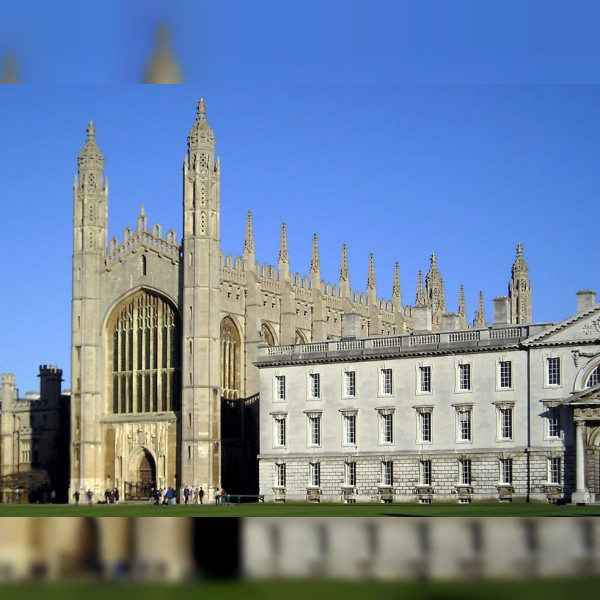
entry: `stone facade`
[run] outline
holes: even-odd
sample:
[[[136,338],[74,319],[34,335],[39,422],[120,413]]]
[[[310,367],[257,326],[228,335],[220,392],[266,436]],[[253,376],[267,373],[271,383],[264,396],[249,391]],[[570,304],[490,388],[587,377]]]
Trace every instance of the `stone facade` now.
[[[40,393],[28,393],[23,397],[19,397],[14,375],[2,374],[2,385],[0,389],[0,502],[51,501],[51,490],[55,491],[57,502],[66,502],[69,484],[68,471],[69,441],[65,426],[69,421],[69,396],[61,393],[62,371],[54,366],[41,365],[39,371]],[[47,477],[47,481],[38,480],[34,488],[27,489],[27,473],[37,472]]]
[[[395,271],[391,300],[382,300],[377,294],[374,257],[370,258],[366,294],[351,290],[346,247],[342,248],[340,279],[335,285],[321,281],[318,241],[314,235],[309,276],[291,273],[286,226],[282,224],[278,266],[257,264],[251,216],[248,212],[242,256],[224,255],[220,245],[220,163],[215,154],[216,138],[206,119],[206,105],[201,99],[188,140],[188,151],[184,162],[183,189],[184,230],[181,239],[172,228],[165,233],[160,225],[150,226],[143,206],[135,228],[125,227],[122,240],[108,240],[108,185],[93,123],[88,126],[87,140],[78,157],[78,170],[74,184],[74,228],[72,330],[71,492],[118,487],[123,497],[144,495],[152,487],[201,485],[209,492],[224,485],[230,492],[258,486],[250,480],[240,487],[240,475],[255,471],[256,439],[239,440],[239,433],[249,428],[227,424],[227,414],[239,415],[235,402],[249,407],[243,414],[253,415],[259,387],[258,372],[254,365],[260,344],[298,344],[341,337],[342,315],[351,312],[359,315],[356,326],[362,335],[396,335],[418,329],[440,330],[446,310],[443,280],[434,255],[424,289],[421,283],[415,307],[403,305],[398,264]],[[463,290],[456,320],[466,327]],[[527,265],[512,274],[527,283]],[[521,306],[520,302],[513,318],[522,322]],[[531,294],[526,285],[515,287],[523,294]],[[223,427],[231,433],[226,441],[222,433]]]
[[[371,501],[440,502],[502,501],[594,501],[600,497],[597,474],[600,428],[600,309],[593,292],[585,292],[576,316],[556,324],[512,324],[508,298],[496,298],[495,323],[487,328],[405,333],[399,336],[357,338],[344,333],[341,340],[317,342],[301,346],[263,347],[258,363],[261,372],[260,491],[269,500],[367,502]],[[355,315],[344,316],[349,332],[355,331]],[[575,429],[581,437],[578,448]]]

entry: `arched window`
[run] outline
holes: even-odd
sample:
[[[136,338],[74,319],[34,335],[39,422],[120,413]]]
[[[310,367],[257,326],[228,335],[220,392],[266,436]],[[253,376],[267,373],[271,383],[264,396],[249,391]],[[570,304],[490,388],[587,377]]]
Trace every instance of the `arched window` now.
[[[308,342],[306,335],[300,330],[296,330],[295,340],[295,344],[298,345],[307,344]]]
[[[598,365],[590,374],[587,379],[585,386],[585,388],[589,388],[594,386],[600,383],[600,365]]]
[[[170,411],[179,409],[179,390],[178,383],[179,361],[179,339],[176,313],[172,305],[157,295],[146,292],[139,292],[119,306],[112,315],[108,327],[109,355],[112,360],[109,386],[112,392],[111,410],[115,413],[137,413]]]
[[[142,255],[140,261],[140,271],[142,276],[146,276],[147,274],[147,261],[146,256]]]
[[[275,338],[273,331],[267,323],[263,323],[261,327],[261,335],[262,339],[267,346],[272,347],[276,345]]]
[[[220,328],[221,350],[221,387],[222,397],[229,399],[240,399],[241,391],[241,337],[235,323],[231,317],[225,317],[221,322]]]

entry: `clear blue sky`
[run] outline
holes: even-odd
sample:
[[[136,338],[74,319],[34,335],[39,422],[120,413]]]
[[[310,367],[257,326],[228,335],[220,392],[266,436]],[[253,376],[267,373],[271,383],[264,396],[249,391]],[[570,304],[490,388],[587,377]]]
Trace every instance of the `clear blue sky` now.
[[[238,85],[211,84],[176,86],[3,86],[0,90],[0,188],[2,269],[0,371],[15,373],[21,393],[38,388],[37,369],[42,362],[56,364],[65,370],[65,387],[70,387],[69,377],[72,222],[72,183],[88,120],[94,120],[109,179],[109,235],[121,238],[124,227],[134,226],[142,202],[150,221],[181,232],[182,162],[199,97],[205,97],[221,160],[222,246],[225,253],[242,253],[246,210],[253,211],[258,261],[276,265],[281,222],[287,222],[292,270],[308,275],[312,234],[319,236],[323,280],[338,282],[342,243],[348,244],[352,289],[365,291],[369,252],[375,255],[378,296],[390,298],[394,263],[399,261],[405,304],[414,304],[418,269],[428,271],[430,254],[435,251],[446,286],[447,310],[457,310],[459,284],[465,285],[468,317],[472,322],[479,290],[485,294],[487,319],[492,320],[492,297],[506,294],[517,242],[523,243],[533,285],[533,311],[535,322],[562,320],[575,312],[577,290],[591,288],[600,292],[600,273],[596,266],[600,181],[600,87],[592,86]]]

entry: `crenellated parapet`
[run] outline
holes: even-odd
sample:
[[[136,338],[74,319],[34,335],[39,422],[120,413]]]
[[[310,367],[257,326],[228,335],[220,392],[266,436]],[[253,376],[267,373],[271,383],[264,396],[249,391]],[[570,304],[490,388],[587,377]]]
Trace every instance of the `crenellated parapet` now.
[[[115,236],[110,240],[108,252],[104,262],[106,267],[109,271],[133,253],[146,251],[153,252],[164,258],[170,259],[173,264],[178,264],[180,251],[176,233],[173,229],[169,230],[163,239],[161,226],[156,223],[149,231],[143,205],[135,233],[131,227],[125,228],[121,243]]]

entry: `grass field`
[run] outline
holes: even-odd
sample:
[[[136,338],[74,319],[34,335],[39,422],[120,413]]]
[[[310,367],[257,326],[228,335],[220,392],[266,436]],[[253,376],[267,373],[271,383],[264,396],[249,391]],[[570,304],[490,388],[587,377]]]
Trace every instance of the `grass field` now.
[[[374,582],[351,583],[347,582],[328,582],[288,581],[266,582],[233,581],[188,583],[184,584],[99,584],[90,584],[0,585],[0,591],[5,593],[6,597],[35,598],[42,596],[47,600],[74,600],[84,597],[88,600],[96,600],[108,596],[114,600],[137,598],[148,600],[157,600],[176,595],[192,598],[200,595],[206,598],[243,598],[247,600],[300,600],[308,598],[334,600],[396,600],[400,598],[408,600],[504,600],[508,597],[512,600],[562,600],[571,596],[590,596],[597,588],[597,581],[574,579],[557,581],[515,582]]]
[[[485,503],[464,505],[448,504],[419,505],[413,504],[356,504],[352,505],[291,503],[282,504],[262,503],[222,506],[209,505],[195,506],[156,506],[143,503],[129,504],[115,505],[50,505],[44,504],[22,505],[0,504],[0,516],[68,517],[72,516],[111,517],[149,517],[153,516],[170,517],[379,517],[454,517],[458,516],[479,517],[545,517],[568,516],[600,516],[600,506],[584,506],[519,503],[515,504]]]

